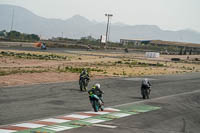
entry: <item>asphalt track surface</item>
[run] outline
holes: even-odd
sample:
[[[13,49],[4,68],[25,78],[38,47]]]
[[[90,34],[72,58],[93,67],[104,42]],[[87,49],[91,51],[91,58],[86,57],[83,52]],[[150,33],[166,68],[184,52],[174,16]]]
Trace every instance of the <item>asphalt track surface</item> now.
[[[116,107],[120,105],[145,104],[161,107],[162,108],[158,110],[113,120],[108,122],[100,123],[105,125],[116,126],[116,128],[110,128],[94,126],[90,126],[64,131],[61,133],[86,133],[90,132],[101,133],[108,133],[112,132],[121,133],[164,133],[196,133],[200,132],[200,73],[189,73],[189,74],[154,76],[149,77],[153,86],[150,100],[145,100],[141,99],[140,90],[141,79],[136,77],[130,78],[113,78],[90,81],[89,88],[95,83],[100,83],[102,89],[105,93],[104,95],[105,107]],[[0,87],[0,126],[4,125],[33,120],[78,112],[92,110],[91,106],[89,102],[87,92],[79,92],[78,80],[73,82],[56,83],[46,84],[42,84],[26,86],[4,87]]]

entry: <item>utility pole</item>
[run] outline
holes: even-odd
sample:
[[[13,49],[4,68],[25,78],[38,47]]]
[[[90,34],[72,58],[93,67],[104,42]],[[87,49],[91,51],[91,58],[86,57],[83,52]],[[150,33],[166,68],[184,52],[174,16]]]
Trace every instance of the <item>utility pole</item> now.
[[[14,19],[14,7],[12,13],[12,14],[11,27],[10,31],[12,31],[13,27]]]
[[[108,17],[107,23],[106,34],[106,44],[108,40],[108,33],[110,21],[110,17],[114,16],[111,14],[105,14],[106,17]]]

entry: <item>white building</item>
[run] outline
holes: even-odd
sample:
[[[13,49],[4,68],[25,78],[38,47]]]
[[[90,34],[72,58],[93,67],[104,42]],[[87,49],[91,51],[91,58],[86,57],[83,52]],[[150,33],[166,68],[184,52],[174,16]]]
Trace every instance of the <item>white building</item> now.
[[[147,58],[159,58],[160,57],[160,53],[156,52],[146,52],[146,54],[145,54]]]

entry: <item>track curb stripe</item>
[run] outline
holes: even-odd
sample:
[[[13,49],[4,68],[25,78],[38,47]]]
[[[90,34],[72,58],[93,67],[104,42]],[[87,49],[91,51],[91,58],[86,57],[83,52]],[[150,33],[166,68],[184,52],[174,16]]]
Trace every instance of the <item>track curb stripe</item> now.
[[[41,121],[48,122],[61,123],[72,121],[70,120],[58,119],[54,118],[49,118],[47,119],[39,120]]]
[[[114,108],[105,108],[105,110],[104,111],[94,112],[91,111],[74,113],[74,114],[60,116],[34,121],[5,126],[6,127],[0,127],[0,133],[50,133],[55,133],[61,131],[77,128],[85,126],[91,126],[94,124],[100,123],[111,120],[137,114],[155,110],[160,109],[160,107],[156,107],[148,105],[140,105],[128,107],[131,105],[122,107]]]
[[[73,114],[69,115],[63,116],[67,118],[69,117],[70,118],[74,118],[83,119],[91,117],[92,116],[78,114]]]
[[[31,123],[20,123],[22,124],[17,124],[13,126],[19,127],[32,128],[38,128],[46,126],[46,125],[39,124]]]
[[[4,129],[0,129],[0,133],[12,133],[16,132],[16,130],[12,130]]]

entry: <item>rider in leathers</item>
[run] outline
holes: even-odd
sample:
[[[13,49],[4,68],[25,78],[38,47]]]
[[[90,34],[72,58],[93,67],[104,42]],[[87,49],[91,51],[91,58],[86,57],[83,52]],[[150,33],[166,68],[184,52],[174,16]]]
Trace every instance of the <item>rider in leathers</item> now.
[[[149,89],[149,93],[151,91],[150,86],[151,88],[151,84],[147,78],[146,78],[142,80],[141,89],[141,93],[142,95],[145,89]]]
[[[87,79],[88,83],[90,79],[90,78],[88,73],[86,69],[83,69],[83,70],[80,75],[79,82],[80,85],[82,78],[85,79]],[[86,86],[87,88],[87,83]]]
[[[99,85],[98,83],[94,85],[91,90],[88,91],[89,95],[92,96],[92,95],[97,99],[98,99],[100,103],[104,103],[103,99],[103,95],[104,93],[100,88],[100,83]],[[91,99],[90,98],[90,100],[91,100]]]

